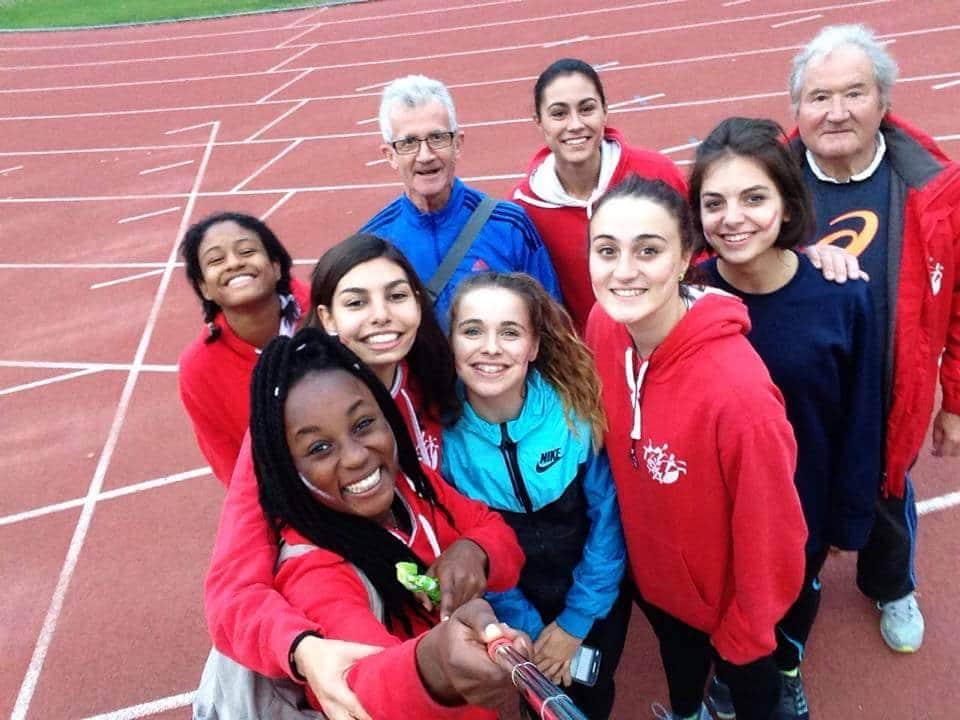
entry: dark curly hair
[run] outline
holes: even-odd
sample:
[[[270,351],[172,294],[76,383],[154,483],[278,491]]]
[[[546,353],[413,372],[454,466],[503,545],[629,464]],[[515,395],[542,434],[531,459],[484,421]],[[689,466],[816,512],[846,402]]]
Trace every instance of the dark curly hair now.
[[[233,222],[242,227],[255,233],[259,238],[270,260],[280,264],[280,277],[276,286],[277,294],[286,295],[291,293],[291,274],[292,258],[271,229],[263,222],[257,218],[246,214],[234,212],[217,212],[192,225],[186,232],[179,246],[179,254],[185,263],[186,275],[195,293],[201,301],[204,322],[208,325],[209,333],[206,342],[214,342],[219,336],[220,330],[214,322],[216,317],[221,311],[220,305],[204,297],[200,287],[203,280],[203,274],[199,256],[199,249],[206,233],[213,226],[223,222]],[[295,310],[294,303],[287,305],[291,312]]]

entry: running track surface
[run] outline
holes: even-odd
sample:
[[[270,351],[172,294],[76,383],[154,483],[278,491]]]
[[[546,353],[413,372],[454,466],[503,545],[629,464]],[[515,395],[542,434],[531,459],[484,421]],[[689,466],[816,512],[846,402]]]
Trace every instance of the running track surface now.
[[[888,39],[902,67],[894,105],[957,155],[960,150],[960,63],[955,49],[960,41],[954,2],[896,0],[666,0],[630,3],[625,0],[394,0],[191,23],[73,32],[0,35],[0,301],[7,310],[0,359],[0,585],[0,714],[20,718],[184,718],[209,645],[202,614],[202,585],[224,492],[205,467],[177,398],[175,364],[180,350],[198,330],[201,317],[173,251],[188,222],[221,208],[267,217],[307,275],[317,254],[352,231],[400,191],[379,153],[375,122],[379,87],[398,75],[421,71],[451,86],[467,138],[459,175],[492,195],[506,195],[542,138],[530,121],[532,80],[552,59],[573,54],[600,66],[612,110],[610,122],[638,144],[662,150],[687,165],[695,142],[727,114],[771,116],[789,125],[785,80],[791,54],[823,24],[864,20]],[[825,570],[823,606],[804,665],[814,718],[949,718],[960,700],[950,667],[960,653],[954,599],[958,594],[958,462],[933,460],[926,449],[914,472],[922,509],[919,565],[927,623],[927,642],[916,657],[895,657],[879,640],[876,611],[855,591],[853,558],[834,555]],[[616,718],[647,718],[649,703],[667,696],[652,635],[637,612],[620,674]]]

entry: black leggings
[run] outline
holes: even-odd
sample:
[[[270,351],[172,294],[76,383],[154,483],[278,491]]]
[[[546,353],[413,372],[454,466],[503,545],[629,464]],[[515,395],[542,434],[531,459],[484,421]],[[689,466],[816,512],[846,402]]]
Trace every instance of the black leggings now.
[[[631,597],[632,587],[621,587],[621,592],[606,618],[596,621],[583,643],[601,651],[601,661],[595,686],[589,687],[574,681],[565,691],[590,720],[605,720],[610,716],[615,698],[615,685],[614,676],[624,648],[632,607]]]
[[[806,557],[804,582],[800,594],[783,619],[777,626],[777,647],[773,655],[780,671],[788,671],[798,667],[802,661],[806,644],[819,609],[821,594],[819,576],[828,555],[828,547]]]
[[[771,654],[745,665],[735,665],[724,660],[716,653],[707,634],[684,623],[675,617],[648,603],[637,593],[636,602],[647,617],[659,641],[661,657],[668,685],[672,712],[685,718],[699,711],[706,683],[712,663],[719,679],[729,686],[738,720],[769,720],[777,707],[780,689],[780,675]]]

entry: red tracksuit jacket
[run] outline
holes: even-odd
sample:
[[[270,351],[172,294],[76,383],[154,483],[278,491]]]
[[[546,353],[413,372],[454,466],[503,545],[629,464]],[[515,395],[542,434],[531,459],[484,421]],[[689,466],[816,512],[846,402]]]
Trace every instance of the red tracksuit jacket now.
[[[544,200],[530,187],[530,176],[552,152],[545,146],[539,150],[530,163],[526,177],[514,189],[510,198],[522,205],[530,217],[547,247],[557,273],[565,306],[571,314],[578,332],[582,332],[594,300],[588,269],[588,210],[583,207],[565,206]],[[603,138],[619,143],[621,152],[619,160],[607,187],[615,186],[629,175],[634,173],[649,179],[660,179],[675,187],[685,198],[687,191],[685,180],[671,160],[664,155],[640,148],[629,146],[618,130],[607,127]]]
[[[415,661],[415,649],[420,637],[432,627],[416,616],[411,617],[415,635],[391,634],[371,611],[368,593],[353,567],[333,552],[318,548],[283,562],[276,575],[275,586],[291,603],[313,621],[324,637],[383,646],[384,651],[361,660],[350,671],[346,679],[368,713],[379,720],[429,720],[443,718],[462,720],[489,720],[497,717],[495,712],[475,707],[449,707],[438,704],[423,686]],[[417,496],[403,476],[397,479],[397,489],[411,511],[413,531],[402,538],[427,567],[451,544],[461,538],[470,538],[487,552],[490,568],[489,589],[502,590],[516,585],[524,558],[515,535],[500,515],[481,503],[462,496],[437,474],[428,470],[427,474],[441,502],[453,517],[456,527],[451,526],[442,513]],[[283,531],[284,540],[292,544],[310,543],[290,528]],[[319,707],[312,695],[308,693],[315,707]]]

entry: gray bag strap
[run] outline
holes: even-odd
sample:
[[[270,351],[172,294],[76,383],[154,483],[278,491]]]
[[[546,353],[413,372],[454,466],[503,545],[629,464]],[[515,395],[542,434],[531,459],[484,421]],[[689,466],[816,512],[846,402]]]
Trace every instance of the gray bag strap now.
[[[498,201],[485,194],[472,213],[467,223],[461,230],[453,244],[447,252],[437,269],[427,284],[427,290],[434,303],[448,283],[454,272],[466,254],[480,230],[489,218],[496,206]]]
[[[371,611],[382,624],[385,620],[385,613],[382,599],[373,584],[361,569],[351,563],[350,565],[357,574],[367,592]],[[285,561],[292,558],[298,557],[317,549],[315,545],[304,543],[292,545],[281,541],[277,562],[277,569]]]
[[[288,679],[270,679],[251,671],[213,648],[208,656],[193,703],[193,720],[326,720],[324,714],[309,707],[303,687]],[[367,576],[357,566],[352,566],[357,573],[367,592],[371,610],[381,623],[385,619],[382,599]],[[312,544],[280,544],[277,566],[286,560],[303,555],[316,549]]]

